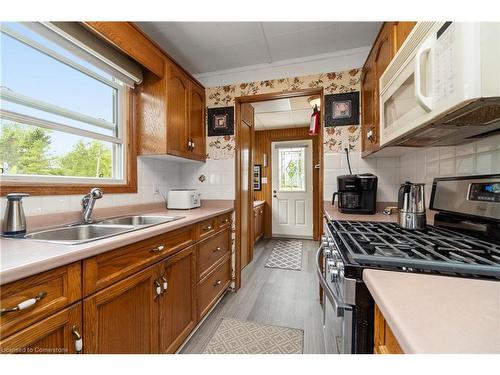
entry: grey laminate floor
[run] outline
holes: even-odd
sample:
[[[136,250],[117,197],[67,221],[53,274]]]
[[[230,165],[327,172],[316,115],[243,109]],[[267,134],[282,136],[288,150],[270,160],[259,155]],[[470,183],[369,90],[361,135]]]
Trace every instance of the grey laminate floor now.
[[[302,270],[298,271],[269,268],[264,267],[266,261],[272,250],[275,240],[261,240],[256,244],[253,261],[242,271],[242,288],[236,293],[227,293],[218,305],[182,349],[180,353],[201,353],[224,317],[261,323],[300,329],[304,330],[304,353],[325,353],[321,308],[319,303],[318,284],[315,268],[315,253],[317,249],[317,242],[304,240]]]

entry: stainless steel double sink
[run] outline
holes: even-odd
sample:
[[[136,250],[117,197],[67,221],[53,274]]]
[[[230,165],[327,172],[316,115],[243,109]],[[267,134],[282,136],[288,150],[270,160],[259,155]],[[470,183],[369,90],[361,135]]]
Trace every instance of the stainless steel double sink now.
[[[65,226],[47,230],[40,231],[28,234],[23,238],[44,242],[66,244],[80,244],[97,240],[149,227],[174,221],[183,218],[182,216],[158,216],[135,215],[106,219],[87,224],[78,224]]]

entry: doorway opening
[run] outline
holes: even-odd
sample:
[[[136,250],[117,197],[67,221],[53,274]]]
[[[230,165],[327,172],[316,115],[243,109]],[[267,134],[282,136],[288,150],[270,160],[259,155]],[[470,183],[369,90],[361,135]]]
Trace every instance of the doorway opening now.
[[[235,99],[236,187],[235,217],[236,225],[236,288],[241,287],[241,270],[253,260],[254,241],[263,238],[282,237],[319,240],[321,234],[323,189],[323,128],[321,120],[316,134],[309,134],[309,127],[314,104],[323,96],[323,88],[239,97]],[[323,99],[318,110],[323,113]]]

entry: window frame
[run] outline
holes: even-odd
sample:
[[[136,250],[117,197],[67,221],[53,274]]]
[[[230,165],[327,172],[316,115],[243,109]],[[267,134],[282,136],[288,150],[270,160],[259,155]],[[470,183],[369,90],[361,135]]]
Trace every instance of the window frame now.
[[[114,163],[113,168],[119,168],[121,176],[117,178],[103,179],[89,177],[36,175],[0,175],[0,197],[12,192],[23,192],[32,195],[63,195],[87,193],[90,188],[98,186],[106,193],[137,193],[137,171],[136,160],[137,154],[134,125],[134,114],[135,100],[133,90],[101,77],[78,64],[60,56],[49,53],[41,46],[32,44],[15,37],[15,38],[42,53],[47,54],[58,61],[74,68],[91,77],[111,86],[117,90],[117,100],[118,106],[116,114],[117,133],[115,137],[102,135],[84,130],[80,131],[75,127],[72,131],[70,126],[8,111],[2,110],[3,117],[27,124],[84,136],[88,134],[93,139],[114,139],[120,141],[112,143],[119,145],[122,156],[116,159],[118,163]]]

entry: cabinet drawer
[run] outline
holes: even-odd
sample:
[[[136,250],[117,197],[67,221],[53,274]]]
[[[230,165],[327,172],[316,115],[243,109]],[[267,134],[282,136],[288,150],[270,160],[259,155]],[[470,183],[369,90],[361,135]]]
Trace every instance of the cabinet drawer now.
[[[229,228],[215,235],[200,242],[198,249],[197,264],[198,262],[198,280],[206,276],[214,267],[219,260],[230,252],[230,233]]]
[[[231,223],[231,220],[232,212],[231,212],[218,216],[217,220],[219,228],[230,227]]]
[[[82,309],[81,303],[78,303],[29,326],[22,330],[0,341],[0,353],[5,354],[76,354],[76,348],[77,335],[82,335],[82,323],[81,319]]]
[[[209,236],[214,233],[215,233],[217,222],[217,218],[213,218],[203,221],[198,224],[199,232],[199,237],[200,239],[205,238]]]
[[[30,325],[39,320],[60,310],[81,298],[81,268],[79,262],[61,267],[1,286],[0,291],[0,307],[2,311],[0,318],[0,336],[4,338],[17,331]]]
[[[231,261],[229,256],[225,260],[199,283],[197,287],[198,305],[198,315],[200,319],[207,313],[218,299],[228,287],[231,279]]]
[[[83,261],[83,272],[84,280],[83,284],[84,296],[88,295],[130,275],[144,268],[193,243],[195,239],[195,226],[190,226],[170,232],[114,250],[87,259]]]

